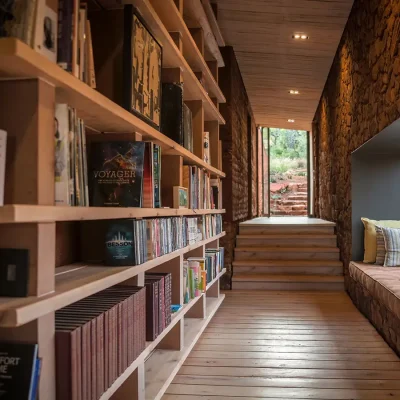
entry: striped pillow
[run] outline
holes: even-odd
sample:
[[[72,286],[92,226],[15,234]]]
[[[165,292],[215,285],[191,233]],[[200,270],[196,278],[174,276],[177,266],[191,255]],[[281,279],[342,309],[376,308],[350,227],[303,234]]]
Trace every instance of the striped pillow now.
[[[382,232],[384,237],[386,253],[385,259],[384,266],[391,267],[400,266],[400,229],[382,227]]]
[[[382,231],[382,227],[378,226],[375,226],[376,234],[376,244],[377,248],[376,259],[375,265],[384,265],[385,258],[386,254],[385,243]]]

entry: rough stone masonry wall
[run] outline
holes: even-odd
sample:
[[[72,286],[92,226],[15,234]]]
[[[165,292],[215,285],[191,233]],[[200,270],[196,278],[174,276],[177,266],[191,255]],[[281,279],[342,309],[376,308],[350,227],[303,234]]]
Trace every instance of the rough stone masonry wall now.
[[[227,46],[221,49],[226,67],[219,69],[219,84],[226,98],[226,103],[220,105],[220,111],[226,122],[220,129],[220,137],[222,141],[223,155],[223,171],[227,174],[223,182],[223,205],[227,212],[224,216],[224,228],[227,234],[221,241],[221,245],[225,247],[225,265],[228,271],[221,283],[224,288],[229,288],[230,284],[235,243],[239,223],[258,215],[257,146],[257,136],[256,127],[249,101],[236,58],[232,47]]]
[[[315,195],[315,210],[317,216],[337,223],[338,240],[347,275],[347,270],[351,255],[351,153],[364,143],[400,117],[400,0],[356,0],[352,10],[325,86],[313,123],[316,180]]]

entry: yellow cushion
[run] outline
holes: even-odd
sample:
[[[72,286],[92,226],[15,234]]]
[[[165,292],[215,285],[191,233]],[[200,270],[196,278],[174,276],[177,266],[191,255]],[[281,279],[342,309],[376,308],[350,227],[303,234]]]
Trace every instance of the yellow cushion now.
[[[396,228],[400,228],[400,221],[390,220],[385,220],[381,221],[373,220],[366,218],[361,218],[364,225],[364,263],[375,263],[376,261],[377,248],[376,237],[376,233],[375,226],[377,225],[383,227]]]

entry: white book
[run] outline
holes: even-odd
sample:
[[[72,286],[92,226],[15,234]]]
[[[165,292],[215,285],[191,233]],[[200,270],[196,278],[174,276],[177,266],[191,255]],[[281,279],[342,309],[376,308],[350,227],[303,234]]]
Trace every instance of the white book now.
[[[3,130],[0,130],[0,206],[4,206],[4,194],[5,180],[6,158],[6,148],[7,136],[7,132]]]
[[[56,104],[55,117],[55,205],[66,206],[70,205],[70,189],[69,184],[70,180],[69,173],[69,109],[67,104]]]

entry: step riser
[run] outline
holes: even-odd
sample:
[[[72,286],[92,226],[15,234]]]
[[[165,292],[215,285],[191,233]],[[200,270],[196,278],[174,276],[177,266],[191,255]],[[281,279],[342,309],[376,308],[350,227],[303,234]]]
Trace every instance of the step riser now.
[[[232,285],[232,290],[266,290],[277,291],[281,290],[290,291],[290,290],[297,291],[302,291],[300,290],[309,291],[344,291],[344,283],[340,282],[340,283],[335,282],[333,283],[315,283],[301,282],[297,283],[273,282],[245,282],[241,281],[239,282],[233,280]]]
[[[329,238],[308,239],[300,238],[291,238],[287,239],[283,238],[242,238],[238,237],[236,241],[237,247],[256,247],[265,246],[288,247],[336,247],[337,245],[335,237]]]
[[[292,252],[284,251],[280,252],[258,251],[254,252],[250,251],[239,251],[235,248],[235,260],[239,261],[242,260],[339,260],[339,253],[337,252],[327,253],[329,252]]]
[[[320,234],[322,235],[327,234],[334,235],[334,227],[302,227],[286,226],[288,227],[280,226],[240,226],[239,229],[240,234],[244,235],[248,235],[255,234],[253,235],[274,234],[286,234],[291,235],[300,234]]]
[[[233,266],[233,273],[263,273],[281,275],[288,275],[292,274],[297,275],[301,274],[310,275],[330,275],[339,276],[343,275],[343,267],[326,267],[322,266],[318,267],[277,267],[255,266]]]

